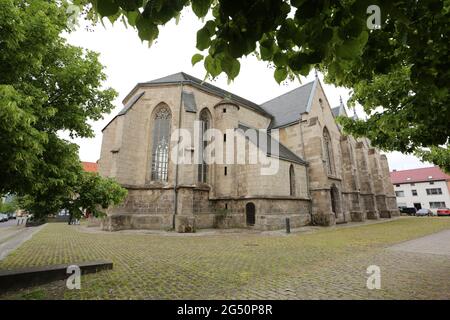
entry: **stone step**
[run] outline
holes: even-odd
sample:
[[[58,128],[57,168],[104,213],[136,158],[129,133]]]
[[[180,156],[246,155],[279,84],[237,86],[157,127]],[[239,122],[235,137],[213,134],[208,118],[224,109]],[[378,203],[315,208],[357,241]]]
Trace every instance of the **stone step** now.
[[[91,273],[95,273],[104,270],[109,270],[113,268],[113,264],[111,261],[101,260],[99,261],[95,261],[67,264],[54,265],[11,270],[0,270],[0,293],[3,293],[9,290],[13,290],[48,283],[54,281],[67,279],[73,273],[67,273],[68,266],[75,265],[79,267],[82,275]]]

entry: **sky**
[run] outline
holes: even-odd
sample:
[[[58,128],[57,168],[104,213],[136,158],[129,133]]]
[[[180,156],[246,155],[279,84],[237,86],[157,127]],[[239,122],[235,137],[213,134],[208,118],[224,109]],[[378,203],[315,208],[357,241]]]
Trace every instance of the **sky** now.
[[[205,77],[206,72],[201,62],[193,67],[191,63],[191,57],[199,51],[195,48],[196,38],[196,32],[203,26],[203,22],[197,18],[189,8],[183,11],[178,25],[172,20],[160,29],[159,38],[149,47],[147,43],[142,43],[135,30],[130,27],[126,28],[122,22],[118,21],[112,26],[105,17],[104,26],[100,24],[87,30],[85,22],[80,19],[78,28],[74,32],[65,35],[68,43],[101,53],[99,60],[105,67],[105,72],[108,78],[104,87],[112,87],[120,94],[114,102],[116,108],[102,120],[90,123],[95,133],[95,138],[87,139],[73,139],[80,147],[80,160],[94,162],[99,159],[102,139],[101,129],[122,109],[122,100],[137,83],[151,80],[182,71],[201,79]],[[265,62],[259,61],[252,55],[240,60],[241,68],[239,75],[229,86],[225,75],[220,75],[212,84],[259,104],[278,96],[301,85],[300,81],[286,82],[280,85],[273,79],[273,69]],[[433,166],[429,163],[423,163],[413,156],[394,152],[387,153],[390,169],[400,170]],[[328,101],[332,107],[339,105],[340,96],[346,102],[349,97],[349,89],[338,87],[323,83],[323,76],[319,73]],[[312,71],[308,76],[300,78],[303,84],[313,80],[315,75]],[[359,116],[363,116],[362,109],[357,107],[356,111]],[[61,134],[65,138],[71,140],[67,135]]]

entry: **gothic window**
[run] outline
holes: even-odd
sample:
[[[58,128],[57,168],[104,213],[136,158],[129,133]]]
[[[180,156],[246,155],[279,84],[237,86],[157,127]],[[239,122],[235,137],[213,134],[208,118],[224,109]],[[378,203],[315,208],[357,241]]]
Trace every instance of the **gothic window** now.
[[[154,181],[167,181],[168,179],[169,146],[170,133],[171,119],[171,114],[170,109],[166,106],[162,106],[164,107],[159,108],[155,114],[153,122],[153,133],[152,156],[151,179]]]
[[[289,171],[290,190],[290,196],[294,196],[295,194],[295,174],[293,165],[291,165]]]
[[[350,141],[349,144],[349,155],[351,164],[353,165],[355,164],[354,159],[353,149]]]
[[[323,133],[323,137],[324,155],[326,168],[329,175],[333,175],[334,173],[334,164],[333,151],[330,134],[326,127],[325,129],[324,127]]]
[[[201,182],[206,183],[208,178],[208,165],[205,160],[204,154],[203,153],[206,148],[208,144],[208,141],[204,135],[207,130],[211,128],[211,115],[207,109],[203,109],[200,114],[199,121],[200,119],[200,134],[201,140],[199,153],[201,158],[200,159],[200,163],[198,166],[198,181]]]

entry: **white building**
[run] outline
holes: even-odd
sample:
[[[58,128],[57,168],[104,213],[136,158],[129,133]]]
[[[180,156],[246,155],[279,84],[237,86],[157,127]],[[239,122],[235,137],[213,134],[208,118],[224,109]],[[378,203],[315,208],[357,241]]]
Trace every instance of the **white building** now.
[[[397,204],[399,208],[406,207],[414,207],[417,209],[425,208],[430,209],[434,212],[439,208],[450,207],[450,194],[449,190],[450,186],[450,176],[444,173],[437,167],[424,168],[398,171],[394,170],[391,174],[391,181],[393,184],[397,199]]]

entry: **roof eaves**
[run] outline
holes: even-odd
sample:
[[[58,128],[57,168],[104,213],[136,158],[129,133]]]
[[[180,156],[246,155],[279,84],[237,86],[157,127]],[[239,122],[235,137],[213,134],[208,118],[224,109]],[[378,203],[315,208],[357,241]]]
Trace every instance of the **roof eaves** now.
[[[274,129],[278,129],[288,127],[292,125],[298,124],[301,121],[299,120],[294,120],[294,121],[287,123],[271,127],[270,126],[270,130]]]
[[[317,77],[314,81],[313,86],[310,92],[310,97],[309,95],[308,103],[306,109],[306,113],[309,113],[311,111],[313,98],[314,98],[314,93],[315,93],[318,81],[319,81]]]
[[[141,92],[141,93],[133,97],[128,104],[124,106],[124,108],[106,124],[101,131],[103,132],[116,118],[120,116],[125,115],[128,111],[130,109],[136,104],[145,93],[146,92]]]

